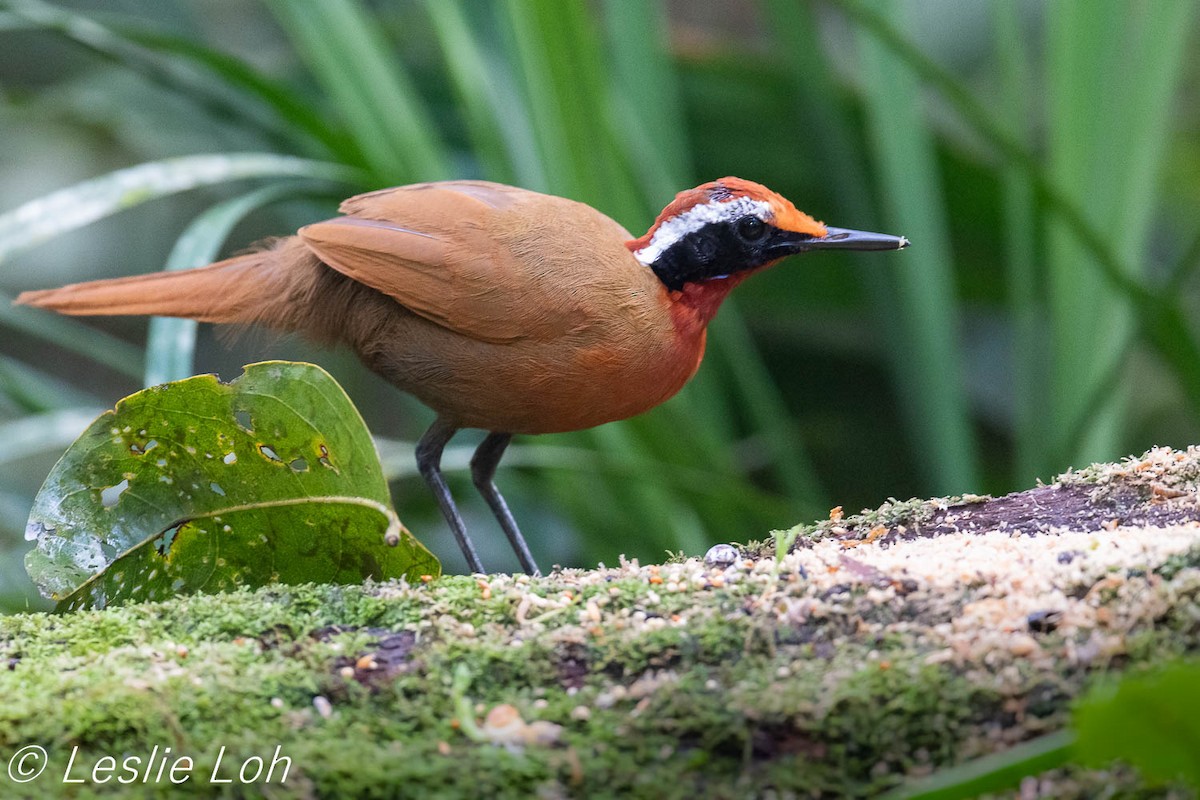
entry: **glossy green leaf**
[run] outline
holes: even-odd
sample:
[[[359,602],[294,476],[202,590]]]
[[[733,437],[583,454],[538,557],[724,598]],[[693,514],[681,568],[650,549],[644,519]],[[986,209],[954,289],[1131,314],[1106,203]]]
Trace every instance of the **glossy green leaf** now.
[[[276,361],[251,365],[234,381],[225,385],[209,374],[137,392],[95,421],[54,467],[35,500],[26,535],[38,544],[26,557],[26,568],[43,594],[70,608],[167,597],[180,592],[217,591],[276,582],[345,582],[439,573],[439,563],[404,529],[392,508],[376,451],[358,412],[332,377],[314,365]],[[386,546],[385,538],[400,541],[397,547]]]

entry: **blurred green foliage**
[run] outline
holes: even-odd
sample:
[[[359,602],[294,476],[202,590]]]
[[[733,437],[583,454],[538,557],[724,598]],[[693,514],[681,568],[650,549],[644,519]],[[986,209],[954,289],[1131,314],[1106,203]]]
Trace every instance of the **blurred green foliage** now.
[[[178,264],[332,215],[339,198],[369,188],[446,177],[486,177],[588,201],[639,233],[675,192],[728,173],[762,181],[830,224],[909,235],[913,249],[894,258],[803,255],[745,284],[713,325],[706,365],[679,397],[640,418],[590,431],[516,442],[499,477],[542,562],[584,563],[679,550],[696,554],[713,541],[754,539],[840,504],[852,509],[895,496],[1009,491],[1079,463],[1200,440],[1200,352],[1195,325],[1200,187],[1196,4],[1183,0],[1072,0],[967,4],[938,0],[661,0],[496,0],[492,2],[317,0],[0,2],[0,233],[0,484],[0,531],[4,543],[0,591],[10,607],[23,607],[28,586],[16,557],[30,497],[83,418],[137,388],[144,372],[160,380],[191,368],[234,376],[242,363],[268,357],[317,359],[342,381],[382,443],[401,517],[454,571],[462,565],[411,463],[411,447],[431,416],[339,353],[314,354],[304,343],[251,336],[231,344],[171,326],[124,319],[78,322],[7,307],[16,290],[162,268],[180,235],[193,237],[171,259]],[[152,186],[95,209],[95,224],[59,222],[53,238],[34,247],[32,217],[63,212],[24,204],[74,183],[132,165],[198,154],[225,155],[225,178],[206,171],[193,190],[117,212],[154,194]],[[457,492],[489,565],[515,567],[463,474],[472,441],[448,450]],[[236,177],[255,152],[302,157],[285,168]]]
[[[1070,727],[1030,739],[1001,751],[944,768],[914,780],[885,795],[883,800],[963,800],[983,796],[998,796],[1020,788],[1023,782],[1068,765],[1097,769],[1134,768],[1143,782],[1171,797],[1171,790],[1200,789],[1200,766],[1196,758],[1196,745],[1200,732],[1200,693],[1196,689],[1200,666],[1193,660],[1178,659],[1117,677],[1111,674],[1102,678],[1075,703]]]

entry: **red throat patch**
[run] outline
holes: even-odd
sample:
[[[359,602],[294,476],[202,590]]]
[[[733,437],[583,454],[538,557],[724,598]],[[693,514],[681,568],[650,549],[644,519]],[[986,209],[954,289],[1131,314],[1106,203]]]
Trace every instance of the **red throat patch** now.
[[[683,336],[703,330],[715,316],[721,304],[735,287],[750,274],[750,271],[731,275],[727,277],[685,284],[682,289],[669,292],[672,318],[678,333]]]

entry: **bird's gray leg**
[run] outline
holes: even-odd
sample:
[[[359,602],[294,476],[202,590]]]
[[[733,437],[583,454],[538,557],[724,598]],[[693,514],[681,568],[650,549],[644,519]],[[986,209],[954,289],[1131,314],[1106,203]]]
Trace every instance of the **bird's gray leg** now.
[[[439,417],[421,438],[416,447],[416,457],[418,469],[436,498],[441,511],[452,531],[468,564],[469,569],[474,573],[483,573],[484,569],[472,543],[466,532],[465,526],[455,504],[441,471],[440,463],[445,445],[458,430]]]
[[[513,435],[507,433],[491,432],[478,447],[471,460],[471,471],[474,484],[487,502],[505,533],[525,572],[532,576],[539,576],[540,572],[508,506],[496,487],[493,480],[496,469]]]

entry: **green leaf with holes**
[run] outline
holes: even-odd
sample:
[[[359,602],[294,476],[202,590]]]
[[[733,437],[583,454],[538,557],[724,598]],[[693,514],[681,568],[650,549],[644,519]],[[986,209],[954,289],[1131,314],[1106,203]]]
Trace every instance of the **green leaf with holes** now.
[[[159,599],[183,592],[216,592],[271,583],[348,582],[405,576],[412,580],[441,572],[437,560],[404,529],[392,507],[376,450],[364,422],[340,386],[325,371],[311,364],[276,361],[249,365],[242,376],[226,385],[209,374],[151,388],[127,397],[95,421],[56,464],[36,498],[25,535],[38,544],[26,557],[26,569],[43,594],[58,601],[60,609],[104,606],[114,602]]]

